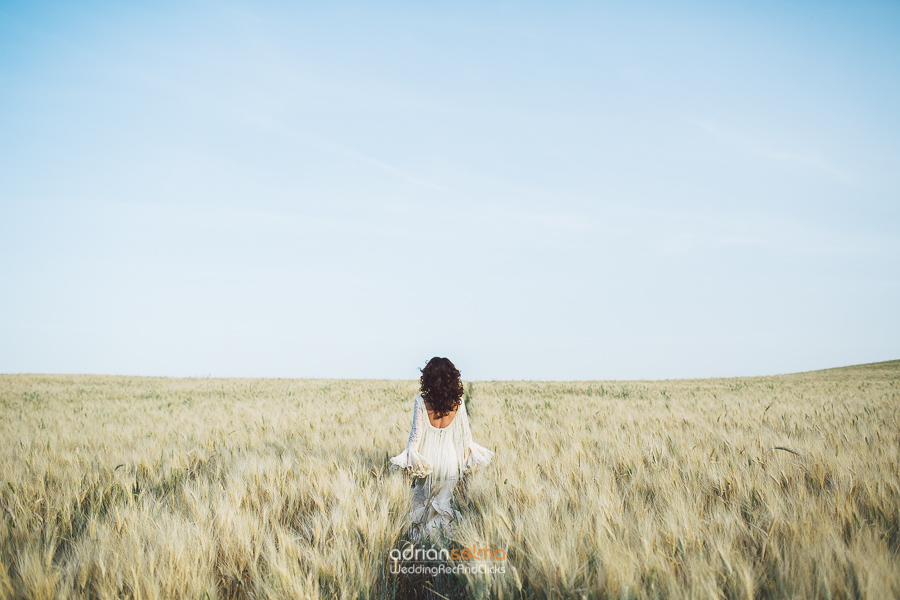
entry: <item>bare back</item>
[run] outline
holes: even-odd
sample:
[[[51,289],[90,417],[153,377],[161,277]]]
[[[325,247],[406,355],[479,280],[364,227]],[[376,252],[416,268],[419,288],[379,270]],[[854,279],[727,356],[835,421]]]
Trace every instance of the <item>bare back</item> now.
[[[429,407],[426,401],[425,406],[430,424],[434,427],[439,429],[443,429],[449,426],[453,421],[458,409],[448,413],[440,418],[436,418],[433,410]]]

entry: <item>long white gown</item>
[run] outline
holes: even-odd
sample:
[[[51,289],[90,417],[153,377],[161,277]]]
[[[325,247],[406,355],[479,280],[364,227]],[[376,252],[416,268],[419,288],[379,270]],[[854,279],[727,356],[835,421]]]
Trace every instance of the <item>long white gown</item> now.
[[[442,532],[449,535],[456,520],[462,515],[451,506],[454,490],[462,475],[489,464],[494,452],[473,442],[464,401],[461,401],[452,422],[446,428],[436,428],[430,423],[424,401],[420,395],[415,398],[410,436],[406,450],[391,459],[391,469],[405,469],[414,480],[411,512],[411,537],[416,540]]]

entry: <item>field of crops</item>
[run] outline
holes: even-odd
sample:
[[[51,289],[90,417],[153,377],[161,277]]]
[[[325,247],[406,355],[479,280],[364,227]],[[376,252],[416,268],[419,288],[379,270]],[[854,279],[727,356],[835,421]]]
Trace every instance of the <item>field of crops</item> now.
[[[406,446],[415,381],[188,379],[82,376],[0,375],[0,598],[380,598],[384,597],[623,598],[883,598],[900,596],[900,361],[893,362],[775,377],[639,382],[472,382],[467,387],[474,440],[497,452],[491,467],[471,478],[459,500],[464,517],[453,537],[459,547],[504,548],[506,573],[425,577],[393,575],[387,566],[390,550],[402,544],[410,495],[401,474],[387,470],[388,459]]]

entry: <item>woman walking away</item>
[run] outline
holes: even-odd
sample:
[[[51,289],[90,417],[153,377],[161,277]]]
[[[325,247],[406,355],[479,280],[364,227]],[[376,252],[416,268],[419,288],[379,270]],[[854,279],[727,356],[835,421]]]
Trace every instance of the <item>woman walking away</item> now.
[[[414,401],[411,431],[406,450],[391,459],[391,469],[404,469],[413,479],[410,537],[415,541],[441,531],[448,536],[461,514],[450,506],[454,491],[463,474],[489,464],[494,452],[473,442],[466,410],[460,373],[448,358],[433,357],[424,368],[420,380],[421,392]]]

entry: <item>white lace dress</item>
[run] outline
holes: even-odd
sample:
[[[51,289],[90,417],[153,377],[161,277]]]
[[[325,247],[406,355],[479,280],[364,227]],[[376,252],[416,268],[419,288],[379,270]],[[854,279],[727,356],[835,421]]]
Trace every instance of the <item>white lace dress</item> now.
[[[489,464],[494,452],[473,442],[464,400],[462,400],[452,421],[446,428],[436,428],[430,423],[424,401],[420,395],[415,397],[411,432],[406,450],[391,459],[391,469],[405,469],[414,480],[411,513],[411,532],[414,539],[431,536],[440,531],[449,534],[455,521],[462,516],[451,505],[454,490],[462,475]]]

